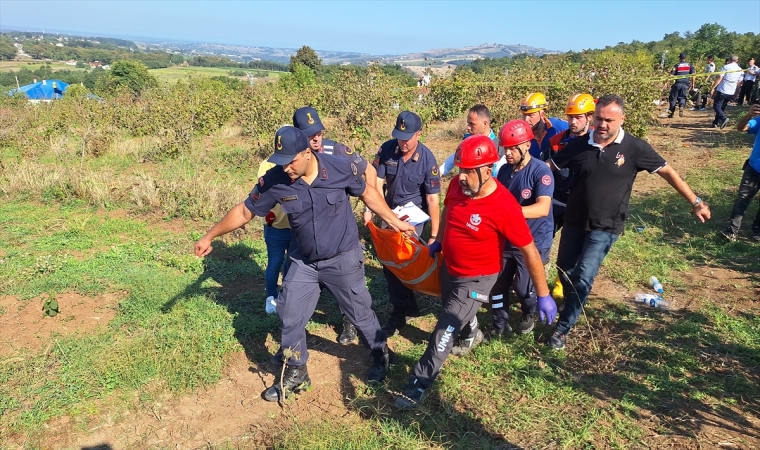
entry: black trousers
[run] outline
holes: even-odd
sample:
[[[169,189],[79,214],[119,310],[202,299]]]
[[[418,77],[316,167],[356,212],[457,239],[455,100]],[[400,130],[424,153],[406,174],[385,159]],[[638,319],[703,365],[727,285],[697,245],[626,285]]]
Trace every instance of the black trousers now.
[[[674,83],[671,88],[669,96],[669,109],[671,113],[675,111],[676,104],[677,102],[679,107],[684,107],[686,103],[689,85],[684,83]]]
[[[760,189],[760,173],[753,168],[747,163],[740,184],[737,196],[732,209],[729,228],[736,234],[740,228],[743,217],[753,198]],[[760,232],[760,208],[759,208],[752,225],[752,232],[756,234]]]
[[[738,104],[739,106],[743,105],[745,97],[748,104],[751,102],[751,94],[755,81],[753,80],[744,80],[741,89],[738,100]]]

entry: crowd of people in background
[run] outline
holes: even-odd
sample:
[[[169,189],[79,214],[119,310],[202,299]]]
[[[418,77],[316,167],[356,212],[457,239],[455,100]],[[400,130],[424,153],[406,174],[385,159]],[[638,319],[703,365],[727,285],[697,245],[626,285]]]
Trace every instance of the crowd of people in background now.
[[[382,326],[374,312],[364,276],[364,251],[349,196],[359,197],[365,204],[364,225],[374,220],[378,225],[417,237],[432,257],[441,252],[441,310],[425,351],[409,374],[408,384],[394,404],[400,409],[417,408],[450,354],[464,356],[485,339],[533,331],[539,319],[550,326],[546,346],[562,351],[587,301],[595,279],[606,256],[624,230],[633,183],[641,170],[660,176],[680,194],[701,223],[711,218],[710,209],[668,162],[645,141],[625,132],[625,99],[609,94],[596,99],[583,92],[566,99],[566,118],[548,117],[548,101],[542,92],[529,93],[520,104],[521,119],[509,121],[494,133],[489,108],[479,103],[468,110],[466,134],[455,152],[439,166],[431,150],[421,142],[423,120],[412,111],[400,112],[388,140],[381,145],[371,163],[350,147],[322,137],[325,128],[316,110],[306,106],[295,111],[292,124],[276,131],[272,154],[259,170],[259,180],[250,194],[195,244],[195,254],[203,257],[211,251],[211,240],[244,225],[256,215],[264,218],[264,236],[269,257],[266,272],[266,312],[276,312],[282,324],[281,348],[272,361],[286,365],[276,383],[262,394],[267,401],[277,401],[310,386],[305,326],[314,312],[321,288],[332,292],[344,317],[339,343],[348,345],[359,339],[373,357],[366,382],[383,382],[395,357],[386,340],[406,328],[408,318],[421,315],[413,290],[385,269],[391,316]],[[723,110],[732,97],[740,104],[751,99],[758,70],[752,58],[743,72],[733,54],[716,74],[697,79],[695,70],[682,53],[672,73],[677,76],[670,91],[669,116],[684,110],[690,91],[695,94],[693,110],[704,110],[709,95],[716,113],[713,125],[723,129],[728,121]],[[760,188],[760,145],[756,139],[724,237],[735,241],[746,207]],[[411,204],[430,215],[430,220],[415,227],[397,217],[392,209]],[[758,135],[760,105],[753,105],[736,128]],[[554,289],[551,293],[547,281],[550,248],[560,229]],[[482,307],[491,307],[492,321],[481,328],[476,313]],[[520,304],[516,330],[509,324],[509,304]],[[456,169],[441,204],[441,178]],[[760,211],[752,224],[753,238],[760,241]],[[716,73],[713,56],[709,57],[704,73]],[[558,311],[555,299],[564,299],[564,306]],[[278,291],[280,271],[283,275],[282,290]]]

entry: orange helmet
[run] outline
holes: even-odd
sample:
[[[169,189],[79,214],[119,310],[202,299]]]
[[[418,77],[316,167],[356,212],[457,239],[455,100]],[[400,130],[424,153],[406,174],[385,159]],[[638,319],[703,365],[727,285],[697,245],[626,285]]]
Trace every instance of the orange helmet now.
[[[499,158],[497,150],[493,141],[490,137],[481,135],[472,135],[463,140],[458,147],[455,154],[454,164],[458,167],[466,169],[472,169],[484,166],[488,166],[497,162]]]
[[[529,114],[547,108],[547,104],[545,96],[541,93],[531,93],[524,98],[521,103],[520,109],[523,114]]]
[[[589,94],[577,94],[570,98],[565,109],[565,113],[568,115],[577,115],[590,113],[595,111],[595,103],[593,97]]]
[[[534,135],[531,127],[527,122],[518,119],[507,122],[500,131],[499,136],[499,142],[501,147],[512,147],[529,141],[534,138]]]

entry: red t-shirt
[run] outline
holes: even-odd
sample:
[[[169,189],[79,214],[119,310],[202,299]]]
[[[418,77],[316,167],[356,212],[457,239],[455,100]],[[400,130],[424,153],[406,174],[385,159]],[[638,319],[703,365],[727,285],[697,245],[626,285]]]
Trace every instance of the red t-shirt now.
[[[493,275],[501,272],[503,251],[506,238],[516,247],[524,247],[533,241],[532,235],[519,205],[510,192],[499,183],[493,193],[484,198],[474,200],[464,194],[456,176],[450,183],[444,203],[447,209],[446,222],[442,247],[447,267],[450,274],[457,277],[469,277]]]

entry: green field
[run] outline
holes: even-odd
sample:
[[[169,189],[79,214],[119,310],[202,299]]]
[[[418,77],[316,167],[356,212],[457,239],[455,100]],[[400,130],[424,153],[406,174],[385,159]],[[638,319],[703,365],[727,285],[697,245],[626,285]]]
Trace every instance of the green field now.
[[[77,68],[74,66],[67,66],[64,62],[58,61],[57,62],[49,61],[44,62],[36,60],[23,60],[19,61],[4,61],[0,62],[0,71],[4,72],[9,71],[11,72],[20,70],[22,68],[26,68],[31,71],[33,71],[45,65],[49,65],[53,72],[63,70],[80,71],[84,71],[84,68]]]
[[[189,76],[202,76],[206,77],[221,76],[230,76],[229,73],[235,71],[241,71],[251,73],[259,80],[274,80],[278,79],[282,72],[268,71],[253,69],[227,68],[195,67],[193,66],[176,66],[162,69],[152,69],[148,71],[160,81],[164,81],[170,83],[174,83]],[[20,61],[4,61],[0,63],[0,71],[7,72],[13,72],[25,68],[33,71],[45,65],[50,65],[53,72],[62,70],[79,71],[85,71],[86,69],[73,66],[69,66],[62,62]],[[234,78],[246,81],[246,77],[235,76]]]
[[[251,73],[258,79],[276,79],[280,77],[281,72],[274,72],[251,69],[229,68],[196,67],[192,66],[176,66],[168,68],[148,70],[149,72],[161,81],[172,83],[190,76],[204,76],[208,77],[219,76],[229,76],[229,72],[240,71]],[[245,77],[233,77],[242,80],[247,81]]]

